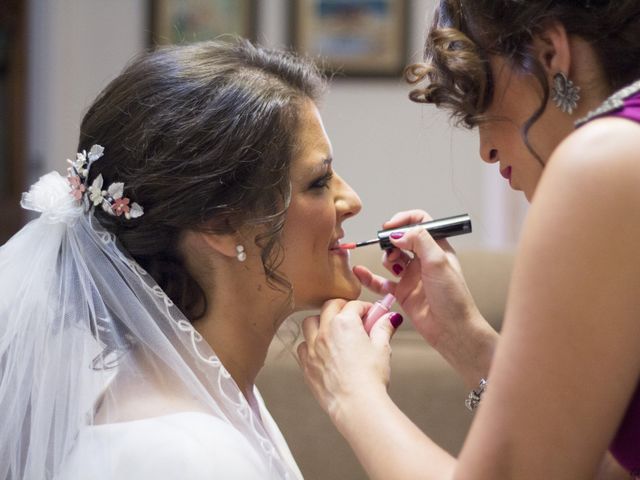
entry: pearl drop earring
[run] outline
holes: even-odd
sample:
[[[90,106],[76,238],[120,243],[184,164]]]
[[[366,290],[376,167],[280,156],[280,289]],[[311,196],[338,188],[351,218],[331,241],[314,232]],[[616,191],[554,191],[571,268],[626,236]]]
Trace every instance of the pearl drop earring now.
[[[243,262],[247,259],[247,255],[245,251],[245,247],[242,245],[237,245],[236,248],[237,253],[236,257],[238,261]]]

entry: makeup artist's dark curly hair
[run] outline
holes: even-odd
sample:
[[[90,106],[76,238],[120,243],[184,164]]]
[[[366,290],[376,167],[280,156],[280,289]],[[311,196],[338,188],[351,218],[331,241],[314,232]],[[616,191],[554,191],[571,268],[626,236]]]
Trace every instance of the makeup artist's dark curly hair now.
[[[526,141],[528,130],[543,113],[550,95],[550,89],[542,66],[531,51],[532,38],[550,21],[558,21],[563,24],[568,34],[579,36],[592,44],[612,92],[640,78],[640,1],[634,0],[440,0],[426,40],[424,52],[425,63],[410,65],[405,72],[407,81],[418,86],[409,94],[412,101],[432,104],[449,109],[455,122],[471,129],[486,118],[482,117],[493,98],[493,82],[487,56],[494,54],[507,58],[514,69],[535,76],[541,85],[543,94],[540,106],[525,125],[523,135]]]
[[[306,100],[318,101],[326,83],[313,64],[290,53],[255,46],[244,39],[231,42],[215,41],[160,49],[137,58],[114,80],[108,85],[89,109],[82,122],[78,151],[87,150],[95,143],[105,147],[105,156],[91,166],[88,184],[100,173],[107,184],[116,181],[125,183],[125,195],[144,207],[144,215],[138,219],[124,220],[96,209],[95,214],[103,226],[115,235],[122,246],[152,277],[190,320],[199,319],[206,311],[206,298],[202,288],[188,271],[178,249],[181,232],[188,230],[208,231],[229,235],[244,226],[260,226],[263,231],[256,239],[267,279],[272,286],[291,293],[291,284],[277,270],[283,256],[280,237],[291,192],[289,170],[297,143],[299,113]]]

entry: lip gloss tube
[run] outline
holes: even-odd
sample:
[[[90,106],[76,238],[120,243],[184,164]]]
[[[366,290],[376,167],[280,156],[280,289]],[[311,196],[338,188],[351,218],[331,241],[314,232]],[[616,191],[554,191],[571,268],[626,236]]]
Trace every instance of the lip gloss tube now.
[[[472,227],[471,220],[468,214],[460,215],[433,220],[418,224],[378,231],[377,238],[370,240],[354,243],[349,243],[341,244],[338,248],[348,250],[377,243],[383,251],[394,246],[389,237],[394,233],[403,233],[412,228],[420,226],[427,230],[434,239],[440,239],[468,233],[472,232]]]
[[[384,250],[393,247],[389,237],[394,233],[404,233],[413,228],[419,226],[424,227],[434,239],[438,239],[470,233],[472,230],[471,220],[468,214],[461,215],[434,220],[429,221],[424,223],[386,230],[382,230],[377,233],[380,248]]]
[[[374,325],[378,319],[390,311],[390,308],[397,298],[392,294],[388,294],[380,300],[376,301],[369,311],[367,313],[363,320],[365,331],[369,334]]]

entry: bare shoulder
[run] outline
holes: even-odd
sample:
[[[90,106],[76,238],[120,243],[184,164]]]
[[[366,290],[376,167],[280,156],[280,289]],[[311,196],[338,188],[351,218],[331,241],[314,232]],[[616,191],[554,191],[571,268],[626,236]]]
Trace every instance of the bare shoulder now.
[[[585,186],[590,184],[589,179],[598,181],[596,187],[606,188],[610,186],[632,186],[635,191],[640,194],[639,184],[640,180],[640,124],[625,119],[609,117],[593,121],[572,133],[559,146],[550,159],[545,172],[545,176],[570,175],[572,179],[589,182]]]
[[[617,242],[619,247],[632,247],[640,234],[640,152],[640,125],[625,119],[613,118],[603,118],[592,122],[575,131],[559,145],[546,166],[533,198],[529,217],[526,223],[523,238],[525,242],[532,236],[543,242],[549,231],[554,231],[554,242],[565,236],[569,245],[591,247],[604,244],[613,247]],[[625,234],[624,238],[611,235],[614,233]]]
[[[579,228],[602,228],[612,232],[623,224],[629,235],[640,235],[640,161],[640,125],[625,119],[605,118],[593,122],[575,131],[559,145],[546,166],[533,198],[530,216],[539,219],[530,223],[549,225],[543,218],[553,218],[564,225]]]

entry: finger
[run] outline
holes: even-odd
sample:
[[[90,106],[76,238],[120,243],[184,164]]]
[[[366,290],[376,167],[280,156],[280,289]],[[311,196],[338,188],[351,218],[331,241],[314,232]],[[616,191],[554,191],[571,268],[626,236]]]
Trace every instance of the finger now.
[[[316,316],[310,316],[305,318],[302,323],[302,329],[303,335],[305,339],[309,344],[313,345],[317,336],[319,328],[320,318],[317,314]]]
[[[402,211],[397,213],[389,220],[383,224],[383,228],[386,229],[394,228],[418,223],[422,223],[433,219],[426,211],[415,209],[414,210]]]
[[[320,326],[326,319],[330,319],[334,317],[339,313],[346,304],[348,300],[340,299],[332,299],[325,302],[321,308],[319,322]]]
[[[379,319],[371,329],[370,336],[372,344],[378,347],[386,347],[402,322],[404,317],[398,313],[394,312],[390,312]]]
[[[383,266],[391,273],[396,276],[400,276],[405,270],[412,259],[412,258],[408,253],[398,249],[395,250],[399,252],[394,259],[387,258],[383,260]]]
[[[340,313],[342,313],[351,316],[356,316],[362,318],[368,311],[371,307],[373,305],[369,302],[356,300],[352,301],[349,301],[343,308]]]
[[[363,266],[353,266],[353,272],[361,283],[364,286],[368,289],[377,294],[382,295],[389,293],[394,293],[397,285],[397,283],[393,281],[372,273],[369,269]]]
[[[371,307],[371,303],[357,300],[346,303],[342,309],[333,315],[324,317],[324,313],[321,315],[319,335],[326,335],[326,338],[331,338],[333,333],[339,331],[343,335],[349,332],[356,332],[360,330],[364,336],[363,322],[363,318]]]
[[[417,227],[409,230],[397,238],[390,237],[391,242],[399,248],[413,252],[419,259],[422,265],[427,266],[433,263],[437,263],[446,260],[446,253],[427,231],[423,228]]]
[[[355,324],[361,323],[360,316],[357,312],[361,308],[365,313],[368,309],[365,302],[360,302],[356,301],[352,302],[348,302],[343,299],[334,299],[325,302],[322,308],[319,321],[318,333],[323,332],[327,333],[331,331],[332,327],[337,321],[341,324],[351,321]],[[347,309],[347,316],[345,319],[344,311],[350,303],[362,304],[354,308],[353,306],[349,309]],[[356,310],[355,315],[358,315],[357,318],[350,318],[349,316],[354,309]],[[348,325],[340,325],[340,328],[344,328]]]
[[[383,256],[383,262],[386,261],[392,262],[401,257],[402,253],[402,250],[395,248],[390,248],[385,251],[385,253]]]
[[[296,360],[300,368],[304,370],[304,367],[307,363],[309,354],[308,351],[308,344],[306,341],[299,344],[297,348],[297,353]]]
[[[421,281],[422,271],[422,267],[419,260],[415,260],[408,265],[399,282],[395,294],[397,302],[404,307],[406,301],[410,298],[420,298],[423,294],[423,284]]]

